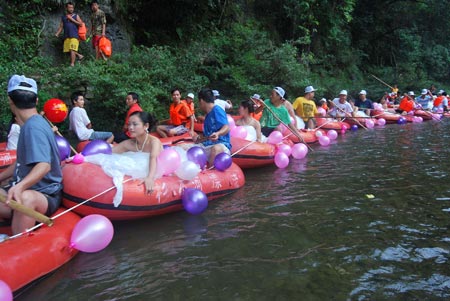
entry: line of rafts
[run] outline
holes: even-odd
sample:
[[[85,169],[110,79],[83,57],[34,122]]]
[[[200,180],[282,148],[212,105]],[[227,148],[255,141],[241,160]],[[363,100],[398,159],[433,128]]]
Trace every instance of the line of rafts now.
[[[201,191],[210,201],[234,192],[245,185],[245,180],[242,169],[266,166],[275,164],[279,153],[292,154],[297,158],[303,158],[307,152],[305,144],[312,144],[318,142],[320,138],[336,135],[357,126],[371,127],[388,123],[402,123],[403,118],[408,122],[420,122],[416,118],[431,120],[435,118],[431,113],[417,110],[414,116],[405,116],[383,112],[373,112],[376,118],[348,118],[344,121],[337,121],[327,118],[317,118],[317,130],[300,130],[301,138],[294,136],[286,127],[283,132],[268,138],[270,143],[254,142],[238,137],[231,137],[232,148],[231,153],[232,163],[228,168],[220,170],[213,168],[205,168],[189,179],[181,178],[174,173],[162,177],[156,180],[153,192],[147,195],[140,180],[129,180],[123,182],[123,196],[120,205],[114,206],[112,200],[116,192],[112,178],[105,174],[100,166],[86,162],[79,164],[63,162],[63,179],[64,189],[63,204],[67,209],[86,202],[74,210],[66,213],[57,219],[52,227],[41,227],[29,234],[0,243],[0,296],[2,292],[2,281],[8,285],[12,291],[16,292],[31,282],[51,272],[74,257],[78,251],[70,246],[71,233],[81,217],[93,214],[100,214],[112,220],[129,220],[154,216],[176,211],[183,210],[183,192],[187,189],[196,189]],[[0,144],[0,172],[15,161],[16,152],[5,150],[5,144]],[[189,141],[188,135],[161,139],[165,146],[173,145],[173,141]],[[0,223],[0,233],[11,234],[10,226]],[[196,130],[202,131],[202,124],[196,124]],[[78,150],[82,149],[87,143],[81,143]],[[125,175],[125,180],[131,178]],[[57,213],[62,212],[63,207]]]

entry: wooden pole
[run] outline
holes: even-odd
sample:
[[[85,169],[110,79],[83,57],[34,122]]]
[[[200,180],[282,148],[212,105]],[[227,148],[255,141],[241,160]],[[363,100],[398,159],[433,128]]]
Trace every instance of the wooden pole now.
[[[2,202],[6,204],[12,209],[16,211],[20,212],[34,219],[39,222],[47,225],[48,226],[52,226],[54,221],[50,218],[32,209],[21,204],[14,200],[12,200],[7,203],[6,200],[6,196],[0,194],[0,202]]]
[[[394,88],[388,84],[377,77],[375,75],[371,74],[372,78],[373,77],[385,85],[393,90]]]
[[[54,124],[44,115],[46,114],[41,115],[45,118],[52,128],[54,127]],[[70,144],[69,142],[69,145],[71,150],[74,154],[78,154],[78,153]],[[57,136],[58,134],[59,136],[64,138],[60,132],[59,131],[58,129],[56,132]]]

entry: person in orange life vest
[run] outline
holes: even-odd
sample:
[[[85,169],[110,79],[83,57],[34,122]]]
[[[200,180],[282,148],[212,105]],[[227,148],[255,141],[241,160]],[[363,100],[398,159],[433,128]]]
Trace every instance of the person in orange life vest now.
[[[445,111],[448,111],[448,101],[447,94],[444,90],[440,90],[438,93],[438,97],[433,101],[433,106],[432,111],[434,112],[441,113]]]
[[[195,110],[194,101],[193,103],[194,97],[195,97],[193,93],[188,93],[185,100],[182,100],[182,102],[185,102],[189,109],[190,109],[194,116],[194,121],[198,121],[197,120],[195,116]]]
[[[78,53],[79,42],[78,27],[82,25],[83,22],[79,15],[74,13],[74,5],[71,1],[66,4],[66,10],[67,14],[62,16],[61,19],[58,30],[55,34],[56,37],[58,37],[64,28],[64,40],[63,53],[70,53],[70,66],[75,66],[75,60],[77,56],[80,61],[85,57]]]
[[[414,97],[414,93],[413,91],[409,91],[408,94],[405,94],[400,103],[397,109],[395,110],[397,113],[406,114],[412,111],[414,111],[413,110],[415,106]]]
[[[263,101],[260,96],[259,94],[255,94],[251,97],[250,98],[254,105],[254,109],[253,112],[250,113],[250,116],[258,121],[259,121],[262,115],[262,111],[261,111],[257,113],[255,111],[259,108],[260,104],[258,103]]]
[[[119,143],[125,140],[131,139],[131,135],[128,129],[128,123],[130,115],[135,112],[141,112],[144,110],[140,107],[139,102],[139,96],[137,93],[133,92],[128,92],[126,99],[126,105],[128,106],[128,110],[126,115],[125,122],[120,133],[114,133],[114,142]]]
[[[170,119],[163,122],[167,123],[167,125],[161,125],[157,126],[157,131],[160,136],[164,138],[170,136],[170,137],[175,136],[181,135],[189,131],[192,137],[196,136],[194,129],[194,115],[185,102],[181,102],[181,94],[179,89],[176,88],[171,91],[172,99],[172,103],[169,109]]]

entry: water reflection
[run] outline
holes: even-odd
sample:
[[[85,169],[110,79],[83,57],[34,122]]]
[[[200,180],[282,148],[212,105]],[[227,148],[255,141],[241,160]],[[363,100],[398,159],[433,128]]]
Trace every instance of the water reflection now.
[[[200,216],[191,216],[183,212],[147,220],[117,223],[115,236],[109,248],[97,254],[82,254],[16,300],[88,300],[209,299],[232,300],[240,299],[373,300],[436,300],[450,297],[449,252],[450,233],[449,229],[450,193],[447,174],[450,169],[447,145],[444,141],[449,139],[449,121],[387,126],[367,131],[348,132],[334,144],[324,148],[316,145],[305,160],[292,160],[287,169],[269,167],[246,172],[246,186],[231,196],[210,203],[207,211]]]

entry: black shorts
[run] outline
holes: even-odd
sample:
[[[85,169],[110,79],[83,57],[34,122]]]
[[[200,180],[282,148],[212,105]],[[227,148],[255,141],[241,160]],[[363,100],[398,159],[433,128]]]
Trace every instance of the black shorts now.
[[[62,199],[62,190],[52,194],[48,194],[42,193],[46,198],[47,200],[48,206],[47,210],[45,214],[46,216],[50,216],[60,207]],[[7,192],[12,187],[11,185],[1,187]]]

